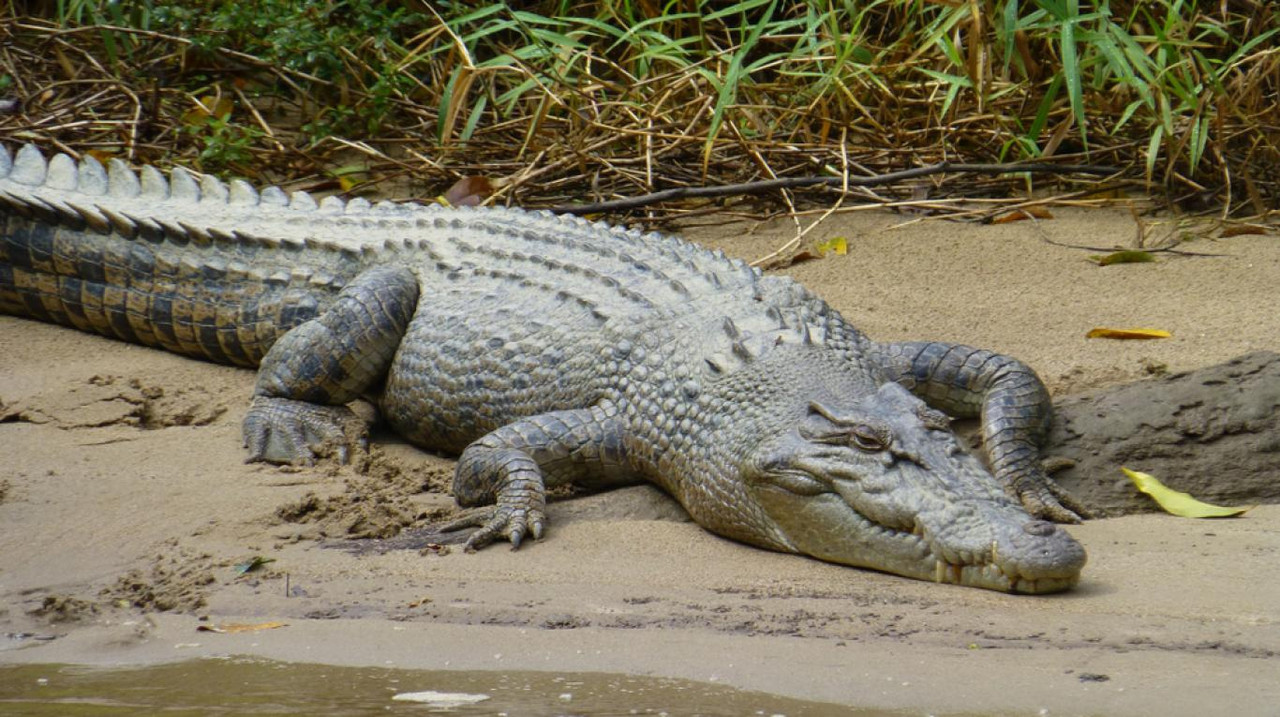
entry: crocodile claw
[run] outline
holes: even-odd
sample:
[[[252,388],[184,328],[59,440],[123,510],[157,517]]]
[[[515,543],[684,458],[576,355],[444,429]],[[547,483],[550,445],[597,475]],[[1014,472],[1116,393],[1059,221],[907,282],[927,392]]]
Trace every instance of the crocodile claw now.
[[[348,463],[352,455],[352,448],[362,451],[367,447],[367,424],[346,406],[325,406],[285,398],[256,396],[243,422],[243,441],[250,454],[246,462],[262,461],[279,464],[312,465],[319,456],[334,456],[342,463]]]
[[[464,544],[464,551],[474,552],[490,544],[499,538],[504,538],[511,543],[513,551],[518,549],[526,536],[530,536],[535,540],[540,540],[543,536],[546,520],[543,511],[537,508],[525,508],[505,505],[489,507],[475,511],[437,527],[436,532],[447,533],[475,527]]]
[[[1058,523],[1077,524],[1092,516],[1090,511],[1081,503],[1053,480],[1044,469],[1034,465],[1007,482],[1027,512],[1035,517]]]

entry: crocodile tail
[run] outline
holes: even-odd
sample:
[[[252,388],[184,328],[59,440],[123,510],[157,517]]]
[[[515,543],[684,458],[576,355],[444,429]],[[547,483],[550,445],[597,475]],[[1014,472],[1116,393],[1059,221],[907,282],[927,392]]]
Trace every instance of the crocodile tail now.
[[[207,202],[224,207],[274,200],[275,187],[259,193],[243,181],[226,185],[210,176],[198,181],[186,170],[175,169],[167,179],[151,166],[137,174],[116,159],[106,168],[90,156],[78,162],[61,153],[47,161],[35,147],[27,144],[14,157],[0,145],[0,312],[43,320],[220,363],[254,367],[280,334],[316,315],[360,267],[357,262],[339,262],[325,252],[307,258],[310,244],[202,229],[185,220],[136,219],[120,207],[151,202],[182,208],[185,202]],[[200,211],[189,207],[174,216],[198,216]]]

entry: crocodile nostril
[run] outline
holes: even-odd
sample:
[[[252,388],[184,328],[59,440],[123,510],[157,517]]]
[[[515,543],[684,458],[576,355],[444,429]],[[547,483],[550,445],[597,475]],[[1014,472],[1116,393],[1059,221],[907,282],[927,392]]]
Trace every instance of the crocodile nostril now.
[[[1051,522],[1035,520],[1025,523],[1022,527],[1024,532],[1030,535],[1040,537],[1048,537],[1052,535],[1057,531],[1057,527]]]

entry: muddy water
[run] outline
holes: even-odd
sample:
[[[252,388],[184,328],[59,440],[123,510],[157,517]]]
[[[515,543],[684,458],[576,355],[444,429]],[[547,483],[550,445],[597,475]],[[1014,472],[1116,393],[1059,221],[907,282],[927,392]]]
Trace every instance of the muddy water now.
[[[0,714],[12,717],[107,717],[163,713],[166,717],[288,715],[327,717],[400,714],[505,715],[512,717],[566,715],[698,715],[736,717],[755,715],[802,717],[895,714],[860,710],[684,680],[592,673],[419,671],[398,669],[351,668],[245,659],[210,659],[139,668],[109,669],[61,665],[0,667]]]

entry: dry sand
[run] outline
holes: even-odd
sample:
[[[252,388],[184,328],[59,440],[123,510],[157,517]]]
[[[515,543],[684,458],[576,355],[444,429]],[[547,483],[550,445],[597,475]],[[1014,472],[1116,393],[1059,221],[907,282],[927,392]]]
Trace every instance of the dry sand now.
[[[550,537],[514,553],[498,546],[473,555],[402,550],[360,554],[322,547],[351,534],[386,534],[402,524],[447,513],[449,464],[380,433],[372,455],[357,467],[295,470],[243,463],[238,433],[253,375],[20,319],[0,317],[0,632],[57,635],[50,641],[10,639],[0,662],[132,663],[251,653],[285,660],[443,669],[608,671],[686,677],[847,705],[948,713],[1280,714],[1280,506],[1261,506],[1243,519],[1200,523],[1156,514],[1095,521],[1070,529],[1089,551],[1090,563],[1077,590],[1052,597],[1024,597],[924,583],[740,546],[700,530],[653,490],[638,488],[554,504]],[[910,217],[866,212],[834,218],[814,231],[814,237],[846,236],[850,253],[798,265],[790,271],[875,338],[956,340],[1015,354],[1038,368],[1056,392],[1142,378],[1153,364],[1188,370],[1277,345],[1280,242],[1274,234],[1192,242],[1187,250],[1221,255],[1100,268],[1053,241],[1108,247],[1130,243],[1136,227],[1126,211],[1057,211],[1054,220],[987,227],[935,221],[896,227]],[[693,228],[689,236],[752,259],[788,238],[789,222],[765,226]],[[1171,330],[1175,338],[1151,343],[1085,340],[1094,326],[1145,326]],[[196,633],[197,615],[216,623],[285,621],[289,627],[247,634]],[[232,566],[259,554],[275,561],[240,577]]]

